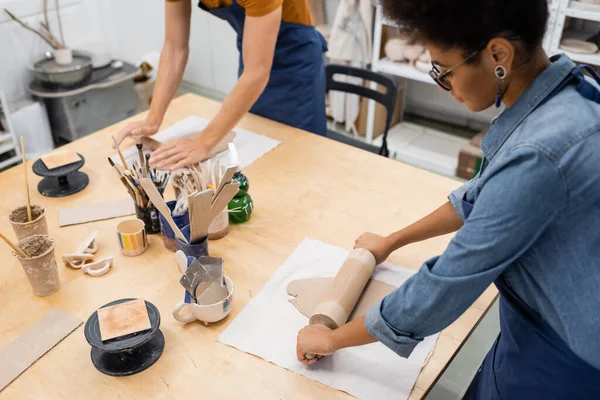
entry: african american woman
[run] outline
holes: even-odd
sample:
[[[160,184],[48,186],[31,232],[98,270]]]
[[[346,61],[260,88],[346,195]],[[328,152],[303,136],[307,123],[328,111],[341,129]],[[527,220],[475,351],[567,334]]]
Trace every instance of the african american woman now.
[[[591,68],[576,65],[565,54],[548,58],[541,45],[548,16],[547,0],[402,0],[383,0],[383,7],[388,16],[424,40],[433,58],[431,77],[474,113],[502,103],[505,107],[482,140],[483,161],[479,175],[449,195],[449,201],[418,222],[388,236],[366,233],[357,239],[355,247],[369,249],[380,263],[392,252],[411,243],[453,232],[457,233],[443,254],[427,261],[418,272],[363,317],[333,331],[321,325],[309,326],[299,332],[297,345],[298,359],[308,365],[319,360],[306,360],[305,354],[329,355],[341,349],[380,341],[399,355],[406,358],[423,338],[449,327],[493,282],[499,291],[501,332],[464,397],[470,399],[600,399],[600,103],[599,78]]]

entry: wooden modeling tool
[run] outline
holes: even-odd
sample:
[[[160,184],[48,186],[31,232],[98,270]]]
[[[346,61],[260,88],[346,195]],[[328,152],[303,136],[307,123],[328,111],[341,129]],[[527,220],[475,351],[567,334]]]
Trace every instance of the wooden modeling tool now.
[[[128,166],[124,157],[114,136],[111,136],[113,141],[114,147],[115,147],[117,151],[121,161],[125,170],[129,170]]]
[[[208,228],[210,224],[211,206],[212,197],[213,193],[212,190],[206,190],[199,193],[192,195],[187,199],[190,201],[190,239],[191,243],[195,243],[208,235]]]
[[[32,221],[32,213],[31,208],[30,195],[28,183],[28,179],[25,148],[24,141],[24,139],[21,135],[20,139],[21,149],[22,161],[24,169],[25,184],[26,188],[27,204],[27,218],[28,222]]]
[[[213,199],[213,203],[217,198],[224,186],[230,182],[238,168],[237,164],[236,166],[231,166],[226,169],[225,173],[224,173],[219,185],[216,189],[215,191],[215,195]]]
[[[188,240],[184,236],[179,228],[174,221],[172,217],[171,212],[169,208],[155,186],[151,179],[147,178],[143,178],[139,180],[141,185],[149,199],[156,208],[163,216],[173,231],[177,238],[186,243],[189,244]]]
[[[239,183],[227,183],[221,190],[217,196],[212,203],[210,209],[210,213],[209,224],[214,220],[221,211],[223,211],[228,204],[234,197],[238,193],[240,185]]]
[[[368,251],[364,249],[354,249],[344,262],[330,286],[320,304],[316,307],[314,312],[309,321],[311,325],[318,324],[322,324],[333,330],[334,330],[346,323],[349,317],[358,301],[374,270],[376,265],[375,257]],[[316,355],[306,354],[306,359],[312,359]]]
[[[0,238],[4,240],[17,254],[23,258],[29,258],[29,256],[22,250],[6,237],[1,233],[0,234]]]

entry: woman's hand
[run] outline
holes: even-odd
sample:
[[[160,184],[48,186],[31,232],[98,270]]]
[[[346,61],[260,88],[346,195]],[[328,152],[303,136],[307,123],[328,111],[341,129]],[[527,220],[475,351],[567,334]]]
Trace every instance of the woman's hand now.
[[[127,124],[125,128],[120,131],[116,137],[117,144],[120,145],[123,140],[128,137],[138,138],[147,136],[151,136],[155,134],[159,129],[160,123],[156,123],[149,120],[144,120],[140,121],[135,121]]]
[[[171,141],[162,145],[156,150],[152,154],[149,160],[150,166],[160,169],[167,169],[174,170],[202,162],[208,157],[210,151],[202,142],[197,139],[190,139],[184,138]]]
[[[386,260],[394,249],[393,250],[391,242],[388,237],[384,237],[373,233],[366,232],[361,235],[355,242],[354,248],[360,248],[365,249],[372,253],[376,260],[376,264],[380,264]]]
[[[307,326],[299,331],[297,338],[297,356],[299,361],[306,365],[310,365],[313,364],[323,357],[333,354],[336,350],[333,346],[332,334],[332,330],[321,324]],[[314,355],[315,357],[309,359],[305,357],[308,355]]]

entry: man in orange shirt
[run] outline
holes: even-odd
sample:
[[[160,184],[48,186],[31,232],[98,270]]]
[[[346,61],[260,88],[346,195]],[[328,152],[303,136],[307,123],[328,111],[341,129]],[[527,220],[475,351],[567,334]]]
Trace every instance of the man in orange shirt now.
[[[175,140],[163,145],[152,154],[149,164],[162,169],[176,169],[202,161],[217,143],[230,131],[248,111],[283,123],[321,135],[326,134],[325,97],[325,79],[323,57],[326,47],[324,39],[313,27],[307,0],[200,0],[199,7],[229,23],[238,35],[237,45],[240,52],[239,79],[217,114],[207,126],[200,138]],[[166,34],[159,65],[159,71],[149,114],[145,120],[131,123],[119,134],[118,142],[129,136],[150,136],[157,132],[168,106],[181,82],[189,52],[191,5],[190,0],[167,0],[166,5]]]

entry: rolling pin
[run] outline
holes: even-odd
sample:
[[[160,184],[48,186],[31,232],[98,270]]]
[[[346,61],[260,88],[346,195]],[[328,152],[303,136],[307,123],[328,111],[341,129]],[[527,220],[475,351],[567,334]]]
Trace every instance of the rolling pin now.
[[[354,249],[344,262],[330,286],[320,304],[316,307],[314,312],[309,321],[310,325],[322,324],[333,330],[334,330],[345,324],[357,303],[375,268],[376,262],[375,258],[368,250],[362,249]],[[306,354],[306,359],[312,359],[316,355]]]

